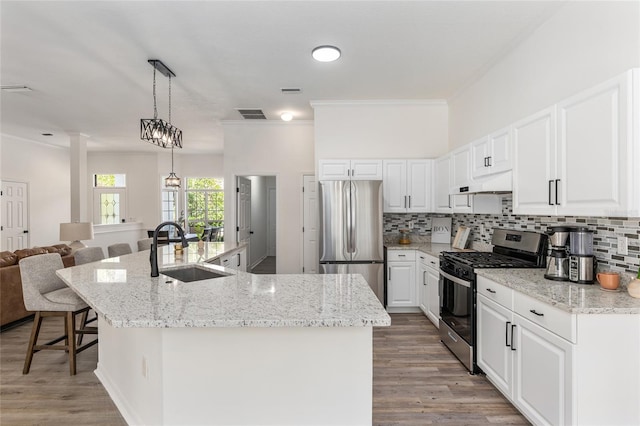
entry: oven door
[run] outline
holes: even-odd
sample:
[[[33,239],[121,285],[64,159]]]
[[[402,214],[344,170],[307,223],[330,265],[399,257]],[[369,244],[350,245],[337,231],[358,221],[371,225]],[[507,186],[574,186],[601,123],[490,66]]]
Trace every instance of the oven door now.
[[[472,329],[473,295],[471,281],[465,280],[440,270],[440,288],[441,292],[440,303],[440,310],[441,320],[445,323],[471,347],[473,344]]]

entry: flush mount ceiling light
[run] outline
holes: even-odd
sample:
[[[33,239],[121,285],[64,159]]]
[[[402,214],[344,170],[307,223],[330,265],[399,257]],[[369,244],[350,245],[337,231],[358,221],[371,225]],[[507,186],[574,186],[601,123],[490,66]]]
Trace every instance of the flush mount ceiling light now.
[[[292,120],[293,116],[290,112],[283,112],[280,116],[283,121],[287,122]]]
[[[175,147],[182,148],[182,131],[171,124],[171,78],[176,75],[159,60],[152,59],[147,61],[154,67],[153,82],[154,119],[140,119],[140,138],[163,148],[173,148]],[[156,82],[156,70],[160,72],[169,79],[169,107],[168,122],[157,118]]]
[[[328,45],[324,45],[316,47],[312,51],[312,55],[315,60],[322,62],[331,62],[337,60],[341,55],[341,51],[337,47]]]

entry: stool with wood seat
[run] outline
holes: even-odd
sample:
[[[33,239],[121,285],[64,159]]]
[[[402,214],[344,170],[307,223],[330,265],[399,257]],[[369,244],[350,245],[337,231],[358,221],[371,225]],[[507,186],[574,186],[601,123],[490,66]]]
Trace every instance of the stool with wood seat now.
[[[70,375],[76,375],[76,354],[96,344],[98,340],[96,339],[82,346],[76,346],[76,336],[84,334],[97,334],[97,328],[89,328],[81,321],[81,328],[76,330],[76,316],[87,312],[90,308],[81,298],[56,275],[55,271],[65,267],[58,252],[27,257],[20,260],[19,264],[22,281],[24,303],[27,310],[36,312],[23,370],[23,374],[28,374],[34,354],[42,350],[63,350],[69,353]],[[42,345],[37,344],[43,317],[62,316],[65,322],[65,331],[64,335]],[[55,344],[64,340],[64,345]]]

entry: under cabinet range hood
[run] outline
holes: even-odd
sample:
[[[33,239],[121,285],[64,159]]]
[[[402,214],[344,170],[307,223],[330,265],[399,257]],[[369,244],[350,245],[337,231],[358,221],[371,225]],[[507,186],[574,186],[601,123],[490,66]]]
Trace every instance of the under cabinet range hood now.
[[[452,188],[452,194],[481,193],[511,193],[513,188],[512,177],[512,171],[508,171],[470,180],[467,186]]]

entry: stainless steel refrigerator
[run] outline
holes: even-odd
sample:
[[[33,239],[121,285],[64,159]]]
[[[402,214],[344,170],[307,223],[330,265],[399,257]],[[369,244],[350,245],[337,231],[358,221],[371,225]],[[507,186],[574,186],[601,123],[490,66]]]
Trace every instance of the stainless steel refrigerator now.
[[[384,304],[383,219],[382,181],[357,181],[320,181],[320,243],[319,252],[321,273],[357,273],[362,274],[380,301]]]

